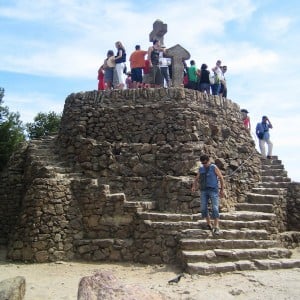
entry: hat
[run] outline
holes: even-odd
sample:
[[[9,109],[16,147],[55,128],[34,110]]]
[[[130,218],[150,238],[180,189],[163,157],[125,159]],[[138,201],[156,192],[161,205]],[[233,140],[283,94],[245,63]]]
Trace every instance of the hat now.
[[[241,109],[241,112],[246,113],[246,114],[249,113],[247,109]]]

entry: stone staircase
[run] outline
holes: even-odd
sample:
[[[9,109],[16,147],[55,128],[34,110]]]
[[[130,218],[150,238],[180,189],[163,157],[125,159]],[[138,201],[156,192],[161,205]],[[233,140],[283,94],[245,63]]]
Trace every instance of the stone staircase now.
[[[291,259],[292,252],[282,246],[277,237],[278,232],[284,228],[284,215],[280,214],[281,208],[285,200],[286,188],[290,180],[280,160],[276,157],[271,160],[262,160],[262,180],[247,196],[246,202],[237,204],[234,212],[220,214],[221,235],[213,235],[206,227],[205,221],[200,219],[200,214],[192,215],[173,214],[153,212],[142,212],[138,214],[155,229],[177,230],[178,234],[178,242],[179,246],[178,257],[184,268],[188,273],[206,275],[218,273],[247,270],[289,268],[300,267],[300,260]]]
[[[283,247],[277,237],[279,232],[283,231],[285,227],[285,216],[282,212],[285,201],[284,197],[290,180],[280,160],[275,159],[262,161],[262,181],[248,193],[245,203],[238,203],[233,212],[221,213],[220,219],[221,233],[217,236],[205,229],[205,221],[201,219],[200,214],[184,214],[161,212],[156,211],[156,203],[149,201],[127,201],[120,199],[120,194],[111,194],[111,197],[117,197],[122,205],[124,212],[131,215],[136,214],[139,221],[146,225],[146,235],[148,229],[157,236],[161,234],[163,238],[172,236],[170,244],[179,262],[188,273],[206,275],[226,272],[261,269],[271,269],[300,267],[300,260],[291,259],[291,251]],[[83,174],[75,172],[61,160],[55,149],[55,137],[50,136],[42,140],[32,140],[28,150],[28,178],[53,178],[67,182],[74,181],[79,181],[83,178]],[[99,239],[98,236],[78,240],[76,246],[79,257],[91,260],[117,260],[121,257],[119,253],[124,252],[123,259],[134,260],[134,254],[131,248],[133,242],[130,232],[120,230],[119,238],[104,237]]]
[[[77,173],[72,170],[73,169],[66,164],[59,156],[56,150],[56,136],[50,136],[45,137],[41,139],[36,139],[31,140],[28,149],[28,164],[26,172],[32,173],[29,177],[63,179],[65,180],[79,177],[82,173]]]

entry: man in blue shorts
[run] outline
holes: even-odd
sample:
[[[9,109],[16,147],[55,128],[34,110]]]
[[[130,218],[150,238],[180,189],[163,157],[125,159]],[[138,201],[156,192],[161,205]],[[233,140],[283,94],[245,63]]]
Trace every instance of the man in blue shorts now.
[[[192,186],[192,192],[195,192],[196,188],[200,183],[201,203],[201,212],[202,218],[206,218],[207,228],[217,235],[220,233],[219,226],[219,184],[218,179],[220,182],[220,197],[224,197],[224,180],[220,170],[214,163],[210,163],[208,155],[205,154],[200,156],[200,160],[202,164],[199,169]],[[212,207],[212,219],[215,221],[212,227],[208,209],[209,200],[211,201]]]

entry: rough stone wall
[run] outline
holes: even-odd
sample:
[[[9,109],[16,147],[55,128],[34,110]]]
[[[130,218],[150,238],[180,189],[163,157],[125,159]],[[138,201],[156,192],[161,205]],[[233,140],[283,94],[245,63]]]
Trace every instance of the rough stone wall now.
[[[70,95],[66,100],[59,137],[61,155],[65,158],[79,170],[92,177],[97,178],[105,184],[109,184],[112,193],[125,192],[127,200],[133,200],[147,201],[155,199],[160,203],[160,209],[178,212],[189,212],[198,210],[194,200],[198,200],[198,195],[191,196],[190,189],[191,180],[197,169],[197,163],[202,152],[208,153],[218,164],[226,176],[227,200],[224,205],[227,210],[237,201],[242,201],[241,194],[246,192],[260,177],[260,161],[249,133],[242,125],[238,105],[227,99],[180,88],[172,89],[158,89],[79,93]],[[244,162],[243,166],[233,177],[229,176]]]
[[[287,226],[288,230],[299,231],[300,231],[300,183],[294,182],[293,182],[289,184],[289,185],[287,193],[287,216],[288,214],[287,221]]]
[[[10,238],[9,245],[8,257],[15,260],[32,261],[43,262],[64,259],[69,259],[73,257],[73,240],[81,231],[82,226],[78,223],[80,219],[78,207],[74,206],[74,201],[72,201],[72,194],[65,182],[57,179],[42,178],[38,178],[33,180],[26,193],[21,206],[21,212],[17,221],[17,224]]]
[[[16,219],[20,212],[20,207],[25,188],[24,183],[24,169],[26,152],[27,146],[25,142],[19,151],[15,152],[13,156],[10,159],[8,166],[4,172],[0,173],[0,244],[7,244],[8,236],[14,227],[16,223]]]

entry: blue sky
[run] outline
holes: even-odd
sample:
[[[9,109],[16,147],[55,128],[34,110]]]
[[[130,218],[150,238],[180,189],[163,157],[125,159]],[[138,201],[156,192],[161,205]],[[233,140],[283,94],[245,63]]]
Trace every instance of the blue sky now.
[[[295,0],[204,0],[193,1],[163,0],[130,0],[126,1],[86,0],[0,0],[0,86],[5,88],[5,104],[14,112],[19,111],[23,122],[32,122],[36,113],[53,111],[62,112],[65,99],[70,93],[97,89],[97,71],[104,59],[108,49],[115,50],[114,43],[119,40],[125,45],[128,55],[132,52],[136,44],[140,44],[146,50],[149,46],[149,36],[154,20],[159,19],[168,24],[168,31],[164,40],[167,47],[179,44],[189,51],[199,68],[204,62],[211,68],[219,58],[227,67],[228,97],[242,107],[249,109],[253,132],[262,115],[267,115],[275,127],[271,132],[271,139],[274,145],[274,155],[278,155],[284,164],[289,176],[295,181],[300,181],[300,174],[297,167],[300,156],[300,136],[299,132],[300,106],[299,83],[300,57],[299,53],[300,37],[300,4]]]

